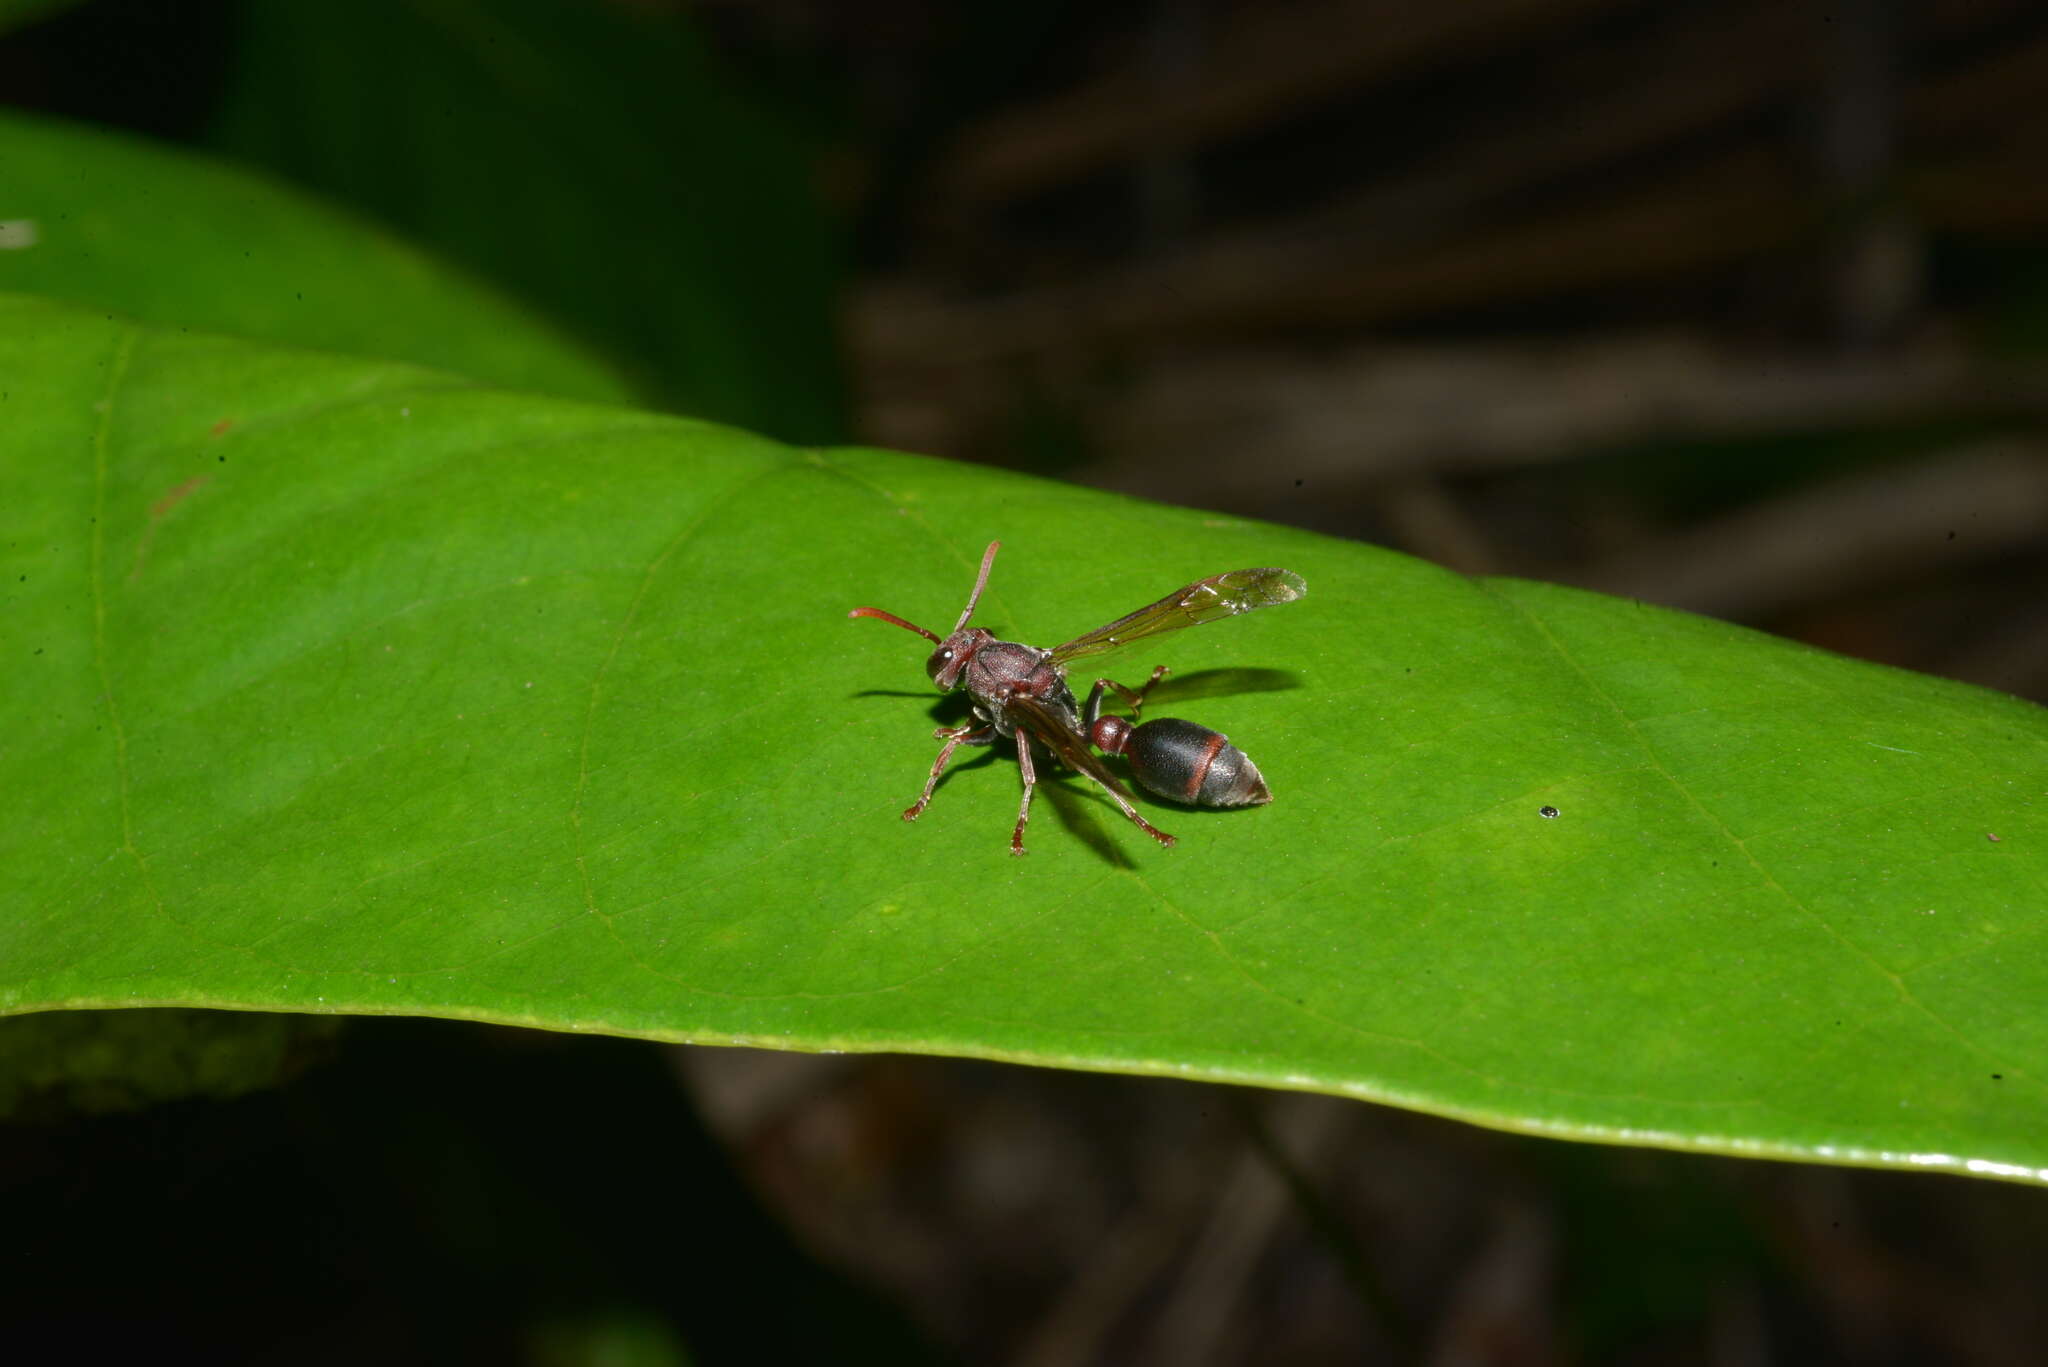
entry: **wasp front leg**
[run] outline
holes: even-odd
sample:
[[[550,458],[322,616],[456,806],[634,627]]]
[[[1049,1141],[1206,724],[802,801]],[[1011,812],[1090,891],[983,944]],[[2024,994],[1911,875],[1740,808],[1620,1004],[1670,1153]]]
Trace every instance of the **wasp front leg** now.
[[[902,813],[902,819],[909,822],[917,819],[929,804],[937,783],[959,745],[986,745],[992,742],[995,734],[992,725],[965,725],[960,727],[936,729],[933,737],[944,742],[918,800]]]
[[[1032,755],[1030,738],[1024,730],[1018,729],[1014,734],[1023,787],[1019,813],[1013,833],[1011,853],[1017,856],[1026,855],[1023,839],[1036,783],[1035,767]]]

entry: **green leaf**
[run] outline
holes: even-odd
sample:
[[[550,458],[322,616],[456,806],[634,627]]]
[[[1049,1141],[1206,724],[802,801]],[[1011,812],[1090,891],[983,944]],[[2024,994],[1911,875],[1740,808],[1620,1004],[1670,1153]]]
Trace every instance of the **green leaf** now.
[[[1325,1090],[1551,1136],[2048,1179],[2042,999],[2048,998],[2048,713],[2010,698],[1827,655],[1711,621],[1549,586],[1469,579],[1368,547],[946,463],[868,451],[797,452],[732,430],[469,387],[433,374],[142,327],[19,300],[0,309],[4,731],[0,732],[0,1011],[147,1004],[448,1016],[701,1042],[940,1053]],[[1008,637],[1053,644],[1208,572],[1278,563],[1306,577],[1308,597],[1114,657],[1124,679],[1175,666],[1150,708],[1226,730],[1260,762],[1277,799],[1251,811],[1144,809],[1182,843],[1159,850],[1073,776],[1044,784],[1023,861],[1005,850],[1018,790],[1014,760],[995,750],[957,766],[920,822],[898,821],[958,705],[928,688],[923,640],[845,612],[865,602],[944,629],[963,602],[982,545],[1005,540],[978,620]]]
[[[64,9],[75,7],[79,0],[0,0],[0,33],[5,33],[31,25]]]
[[[278,1083],[326,1050],[342,1023],[338,1018],[273,1014],[231,1015],[215,1011],[48,1012],[0,1020],[0,1118],[55,1118],[140,1108],[164,1101],[196,1096],[224,1099]]]
[[[490,5],[387,0],[301,0],[242,5],[237,64],[214,141],[222,149],[367,210],[548,310],[632,371],[645,390],[680,410],[811,443],[838,439],[844,428],[835,323],[836,247],[806,139],[727,76],[678,7],[593,5],[581,0],[494,0]]]
[[[629,392],[604,366],[531,316],[382,231],[250,174],[173,149],[14,113],[4,113],[0,126],[0,290],[37,293],[150,321],[445,368],[493,383],[589,399],[624,400]]]

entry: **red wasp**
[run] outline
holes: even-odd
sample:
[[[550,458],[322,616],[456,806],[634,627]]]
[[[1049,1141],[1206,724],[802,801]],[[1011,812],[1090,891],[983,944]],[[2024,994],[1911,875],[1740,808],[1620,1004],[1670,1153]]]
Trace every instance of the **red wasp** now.
[[[873,606],[854,608],[848,616],[877,618],[919,634],[936,643],[926,671],[943,693],[965,687],[977,720],[933,733],[943,744],[919,798],[902,816],[913,821],[924,811],[945,768],[960,745],[990,745],[997,735],[1015,738],[1024,792],[1010,847],[1013,854],[1024,855],[1023,837],[1036,781],[1034,740],[1062,763],[1098,783],[1129,819],[1164,846],[1176,840],[1144,820],[1112,773],[1087,748],[1126,756],[1137,783],[1163,798],[1204,806],[1232,807],[1267,803],[1272,795],[1254,762],[1222,734],[1192,722],[1166,717],[1137,725],[1121,717],[1101,715],[1105,690],[1114,690],[1138,714],[1145,696],[1169,671],[1162,665],[1136,690],[1105,678],[1096,680],[1084,706],[1078,705],[1065,680],[1067,662],[1121,648],[1134,641],[1301,598],[1307,589],[1300,575],[1276,567],[1238,570],[1197,581],[1151,604],[1051,650],[999,640],[986,629],[968,626],[1001,543],[989,543],[966,607],[946,638]]]

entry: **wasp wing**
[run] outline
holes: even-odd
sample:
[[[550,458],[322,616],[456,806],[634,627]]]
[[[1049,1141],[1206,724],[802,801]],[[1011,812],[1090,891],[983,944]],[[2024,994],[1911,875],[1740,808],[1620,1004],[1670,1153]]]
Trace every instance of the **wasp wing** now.
[[[1002,704],[1009,720],[1040,742],[1064,765],[1100,783],[1124,804],[1129,804],[1129,796],[1117,779],[1089,749],[1084,738],[1070,728],[1059,715],[1044,706],[1037,698],[1015,695]]]
[[[1254,568],[1229,572],[1197,581],[1157,601],[1052,650],[1051,661],[1056,664],[1121,648],[1133,641],[1234,616],[1261,607],[1292,602],[1306,594],[1305,581],[1295,572],[1276,568]]]

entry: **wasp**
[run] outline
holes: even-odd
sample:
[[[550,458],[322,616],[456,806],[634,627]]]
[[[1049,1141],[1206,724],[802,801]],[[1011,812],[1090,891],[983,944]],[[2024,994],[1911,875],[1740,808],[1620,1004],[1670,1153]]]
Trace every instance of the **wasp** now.
[[[1201,579],[1123,617],[1049,650],[999,639],[984,628],[968,626],[1002,543],[988,544],[970,596],[954,628],[946,637],[875,607],[854,607],[848,616],[877,618],[928,638],[936,647],[926,662],[927,673],[942,693],[964,688],[972,702],[974,721],[933,733],[943,743],[918,800],[901,814],[906,822],[923,814],[946,767],[961,745],[990,745],[998,736],[1014,738],[1024,790],[1011,842],[1012,855],[1025,855],[1024,836],[1037,779],[1034,746],[1101,786],[1125,816],[1164,847],[1177,841],[1142,817],[1117,779],[1089,747],[1126,758],[1137,784],[1170,801],[1225,808],[1268,803],[1273,796],[1255,763],[1223,734],[1184,719],[1165,718],[1134,724],[1146,694],[1170,672],[1162,664],[1139,689],[1098,677],[1084,704],[1078,703],[1065,678],[1068,662],[1118,649],[1138,640],[1302,598],[1307,588],[1300,575],[1277,567],[1238,570]],[[1132,719],[1102,713],[1106,691],[1114,692],[1131,707]]]

